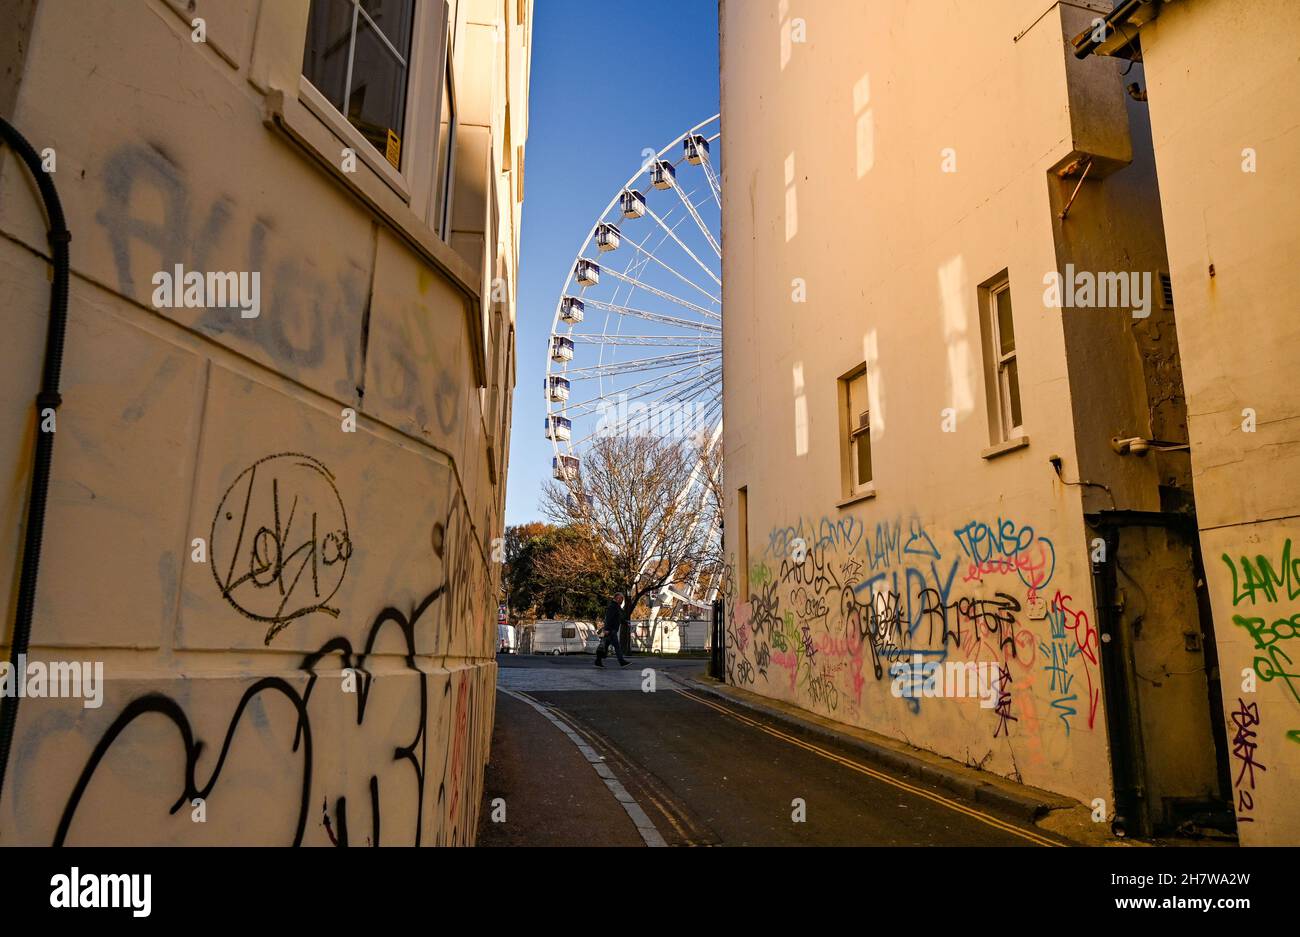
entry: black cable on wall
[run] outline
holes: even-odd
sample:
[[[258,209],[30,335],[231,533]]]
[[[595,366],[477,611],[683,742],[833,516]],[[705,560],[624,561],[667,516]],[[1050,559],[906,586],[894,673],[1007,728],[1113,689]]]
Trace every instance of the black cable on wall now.
[[[10,661],[15,673],[21,656],[26,654],[30,640],[53,450],[54,432],[40,429],[46,412],[56,410],[61,402],[59,388],[66,328],[70,273],[69,250],[70,237],[57,191],[49,174],[42,169],[41,160],[34,147],[7,121],[0,117],[0,140],[15,152],[31,173],[40,192],[48,222],[48,236],[54,268],[41,384],[36,400],[37,430],[14,626],[12,635]],[[0,698],[0,799],[3,798],[4,783],[21,699],[16,695]]]

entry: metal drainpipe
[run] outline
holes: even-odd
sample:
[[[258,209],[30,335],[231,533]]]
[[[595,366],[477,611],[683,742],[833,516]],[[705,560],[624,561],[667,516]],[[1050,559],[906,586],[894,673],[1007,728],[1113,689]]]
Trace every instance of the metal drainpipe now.
[[[38,426],[46,410],[57,410],[61,402],[59,387],[66,327],[70,272],[69,245],[71,238],[66,226],[61,204],[50,174],[42,170],[40,158],[28,141],[6,120],[0,117],[0,137],[26,165],[38,187],[48,220],[48,234],[54,270],[53,274],[41,386],[35,400]],[[28,505],[16,612],[11,644],[10,664],[15,674],[20,660],[28,650],[34,609],[55,433],[38,430],[33,457],[32,482]],[[16,695],[0,698],[0,799],[3,795],[5,777],[15,729],[20,700]]]

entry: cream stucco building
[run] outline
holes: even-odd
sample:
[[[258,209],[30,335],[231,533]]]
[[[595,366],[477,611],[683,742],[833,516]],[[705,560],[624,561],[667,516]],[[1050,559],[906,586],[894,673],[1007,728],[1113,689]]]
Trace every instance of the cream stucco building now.
[[[1297,101],[1299,12],[1284,0],[1165,2],[831,3],[723,0],[720,10],[724,158],[726,548],[731,568],[727,631],[730,682],[1080,801],[1132,833],[1171,830],[1189,822],[1237,829],[1243,843],[1300,843],[1300,811],[1285,793],[1300,770],[1300,680],[1291,661],[1300,562],[1289,548],[1298,507],[1294,314],[1285,304],[1297,254]],[[1075,37],[1141,29],[1141,55],[1099,56]],[[1243,171],[1244,147],[1258,154],[1258,170]]]
[[[0,163],[0,292],[5,296],[7,335],[1,346],[0,567],[8,610],[0,641],[9,658],[37,434],[53,431],[54,454],[27,661],[103,664],[100,698],[49,698],[29,683],[18,713],[0,804],[0,843],[445,844],[473,842],[493,716],[496,592],[514,368],[514,312],[528,99],[531,0],[144,0],[88,5],[72,0],[6,0],[0,112],[41,154],[61,198],[71,236],[71,279],[60,405],[48,428],[37,410],[51,281],[46,223],[32,176],[7,148]]]
[[[1152,132],[1178,317],[1199,528],[1221,661],[1234,795],[1241,839],[1246,844],[1300,843],[1300,808],[1292,794],[1300,778],[1300,495],[1300,401],[1292,377],[1300,360],[1300,326],[1292,298],[1300,287],[1300,66],[1300,5],[1286,1],[1179,0],[1161,3],[1116,3],[1105,37],[1080,36],[1079,54],[1102,54],[1145,63]],[[1225,82],[1221,67],[1224,62],[1241,62],[1242,72]]]

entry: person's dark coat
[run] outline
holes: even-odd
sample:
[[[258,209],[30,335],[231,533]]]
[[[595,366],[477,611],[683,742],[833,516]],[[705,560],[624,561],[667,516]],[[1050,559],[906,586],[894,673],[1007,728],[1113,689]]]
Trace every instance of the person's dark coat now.
[[[604,616],[604,630],[612,636],[618,634],[622,623],[622,613],[620,604],[615,600],[611,600],[608,604]]]

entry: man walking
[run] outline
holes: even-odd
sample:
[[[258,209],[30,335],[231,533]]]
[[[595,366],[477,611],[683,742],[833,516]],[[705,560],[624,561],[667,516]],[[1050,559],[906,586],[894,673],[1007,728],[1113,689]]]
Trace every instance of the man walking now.
[[[596,654],[595,666],[604,667],[603,660],[608,652],[608,648],[612,646],[616,653],[621,666],[627,666],[630,662],[624,658],[619,637],[622,619],[622,605],[624,597],[622,593],[616,593],[606,608],[600,644],[597,649]]]

